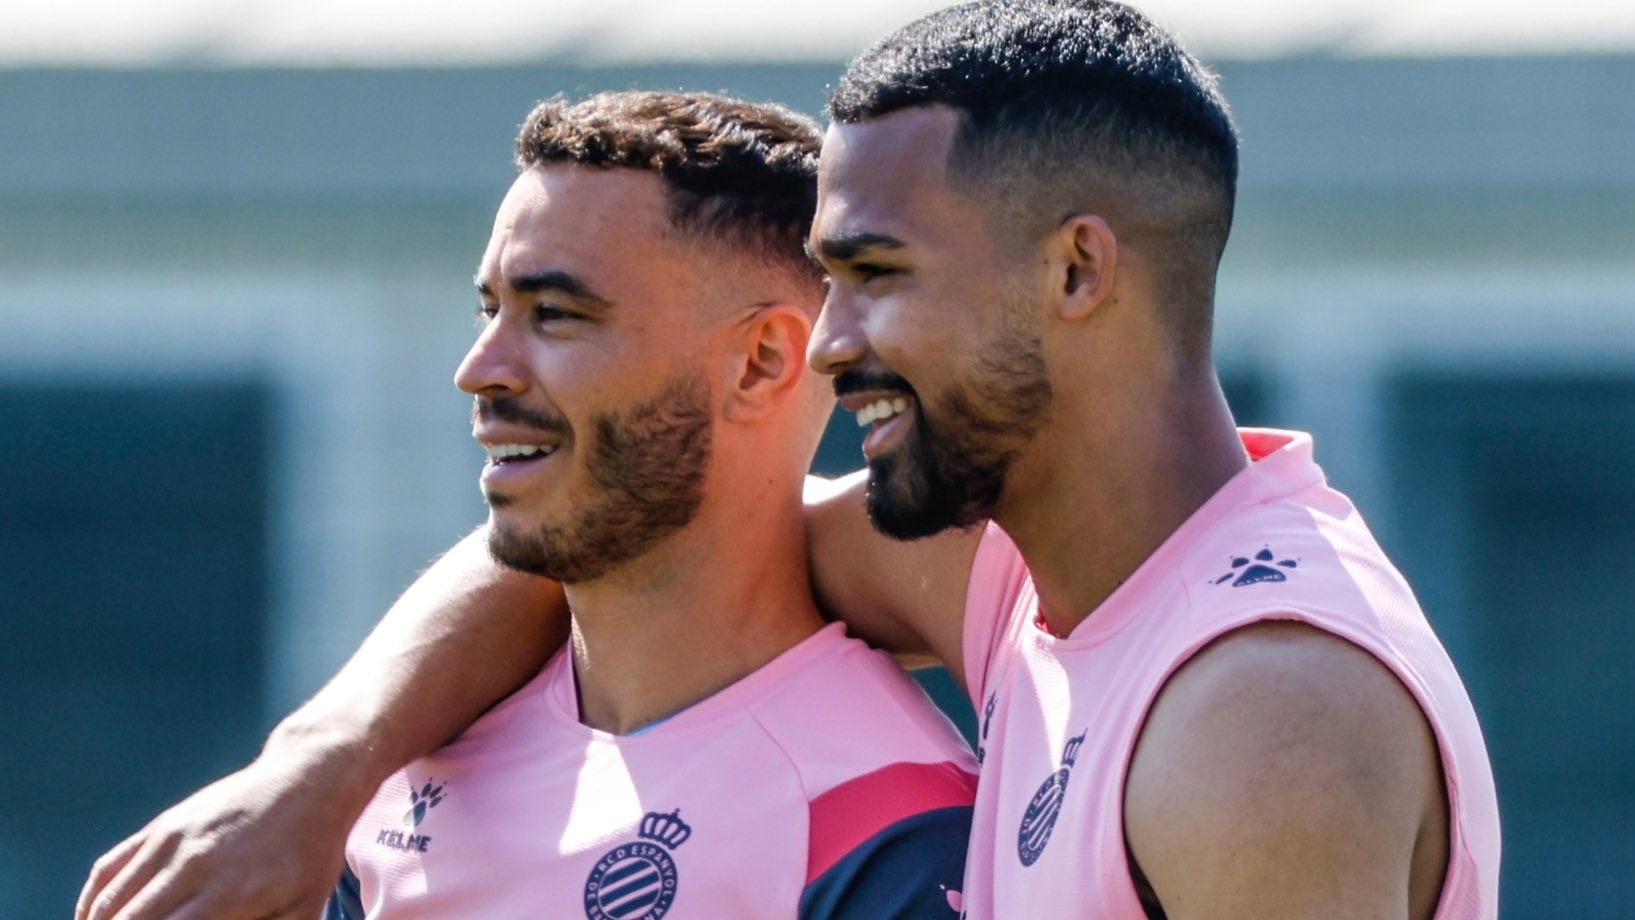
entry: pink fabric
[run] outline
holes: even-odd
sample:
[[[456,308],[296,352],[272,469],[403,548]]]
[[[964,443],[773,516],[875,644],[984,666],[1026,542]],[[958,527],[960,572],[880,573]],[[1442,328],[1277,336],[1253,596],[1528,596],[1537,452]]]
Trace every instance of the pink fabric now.
[[[976,920],[1034,917],[1137,920],[1144,917],[1130,875],[1123,829],[1123,792],[1129,759],[1149,706],[1169,676],[1209,641],[1247,624],[1276,619],[1301,621],[1353,642],[1388,666],[1418,700],[1437,736],[1451,805],[1450,862],[1437,912],[1438,918],[1494,918],[1497,913],[1499,825],[1492,775],[1476,717],[1462,684],[1406,583],[1388,561],[1347,499],[1328,487],[1313,459],[1309,435],[1244,429],[1244,444],[1254,462],[1198,510],[1106,602],[1064,639],[1051,636],[1037,625],[1038,603],[1028,571],[1007,535],[991,525],[976,556],[967,599],[964,645],[966,672],[979,720],[979,751],[983,759],[964,895],[967,916]]]
[[[636,736],[613,736],[581,725],[570,661],[560,654],[539,676],[438,753],[412,764],[385,783],[349,836],[346,858],[360,880],[362,901],[370,918],[614,916],[632,897],[670,897],[666,919],[794,916],[812,861],[811,821],[825,793],[860,777],[878,777],[869,795],[889,800],[893,780],[924,779],[923,771],[975,773],[974,760],[953,729],[890,658],[846,637],[842,625],[834,623],[735,684]],[[849,823],[819,806],[826,835],[844,834]],[[898,794],[910,799],[915,791],[897,785]],[[819,844],[829,853],[834,836]]]

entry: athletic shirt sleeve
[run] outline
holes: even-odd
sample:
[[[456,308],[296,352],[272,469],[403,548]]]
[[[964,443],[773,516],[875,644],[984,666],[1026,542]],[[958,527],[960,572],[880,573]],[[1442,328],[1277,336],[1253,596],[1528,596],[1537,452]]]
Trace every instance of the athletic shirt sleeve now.
[[[1017,611],[1017,600],[1028,577],[1028,571],[1015,545],[997,524],[990,522],[986,527],[972,564],[964,609],[962,645],[967,688],[980,721],[984,712],[985,685],[990,665],[1004,637],[1011,631]]]
[[[800,920],[891,920],[895,918],[932,918],[948,920],[958,917],[976,778],[955,764],[897,763],[856,778],[820,795],[810,803],[810,841],[808,874],[799,907]]]

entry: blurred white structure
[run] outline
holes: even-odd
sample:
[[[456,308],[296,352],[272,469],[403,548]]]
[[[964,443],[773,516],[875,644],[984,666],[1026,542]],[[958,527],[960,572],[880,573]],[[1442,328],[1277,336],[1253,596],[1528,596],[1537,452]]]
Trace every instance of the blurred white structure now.
[[[827,61],[844,59],[890,29],[945,4],[931,0],[828,0],[788,3],[759,0],[605,0],[595,3],[548,0],[471,0],[457,4],[408,4],[379,0],[147,0],[143,2],[11,0],[0,6],[0,64],[190,64],[273,66],[485,65],[532,62],[625,63],[645,61]],[[1152,0],[1135,4],[1178,31],[1194,49],[1213,59],[1324,53],[1344,55],[1419,55],[1605,52],[1635,48],[1635,5],[1611,0],[1561,0],[1547,5],[1494,3],[1481,0],[1331,0],[1319,4],[1288,0]]]

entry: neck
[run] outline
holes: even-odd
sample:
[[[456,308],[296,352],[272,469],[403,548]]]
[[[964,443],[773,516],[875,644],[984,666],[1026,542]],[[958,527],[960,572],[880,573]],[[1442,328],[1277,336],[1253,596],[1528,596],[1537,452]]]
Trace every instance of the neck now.
[[[1202,505],[1248,462],[1212,368],[1193,381],[1168,381],[1147,399],[1133,393],[1126,377],[1110,419],[1106,402],[1058,405],[1050,428],[1014,466],[995,518],[1016,543],[1028,565],[1040,597],[1041,611],[1053,633],[1065,636],[1097,608]]]
[[[688,707],[724,689],[815,632],[823,624],[809,593],[799,489],[788,489],[788,498],[773,503],[736,494],[731,508],[704,506],[695,520],[651,551],[598,581],[566,587],[573,614],[572,651],[584,724],[621,735]]]

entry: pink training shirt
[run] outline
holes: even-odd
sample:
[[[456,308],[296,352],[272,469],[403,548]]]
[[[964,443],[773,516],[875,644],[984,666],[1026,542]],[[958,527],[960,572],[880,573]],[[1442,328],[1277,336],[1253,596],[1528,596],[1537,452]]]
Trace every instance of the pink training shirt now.
[[[532,682],[489,712],[451,745],[401,771],[384,784],[349,836],[346,860],[358,883],[331,902],[329,916],[384,918],[521,918],[645,920],[699,918],[955,918],[974,788],[975,761],[950,724],[891,659],[850,638],[837,622],[722,691],[635,735],[615,736],[581,725],[570,655],[560,653]]]
[[[1437,736],[1450,804],[1450,861],[1436,913],[1437,918],[1495,918],[1497,911],[1499,825],[1493,780],[1478,722],[1458,676],[1403,579],[1385,557],[1349,500],[1327,486],[1306,434],[1244,429],[1242,439],[1253,462],[1199,509],[1107,601],[1065,638],[1053,637],[1038,624],[1038,601],[1028,570],[1007,535],[990,524],[974,561],[965,614],[964,656],[970,690],[978,712],[982,767],[964,895],[972,920],[1036,918],[1099,920],[1141,920],[1145,915],[1132,882],[1124,834],[1123,799],[1127,767],[1147,712],[1166,679],[1208,642],[1234,629],[1265,620],[1297,620],[1356,643],[1390,668],[1417,699]]]

